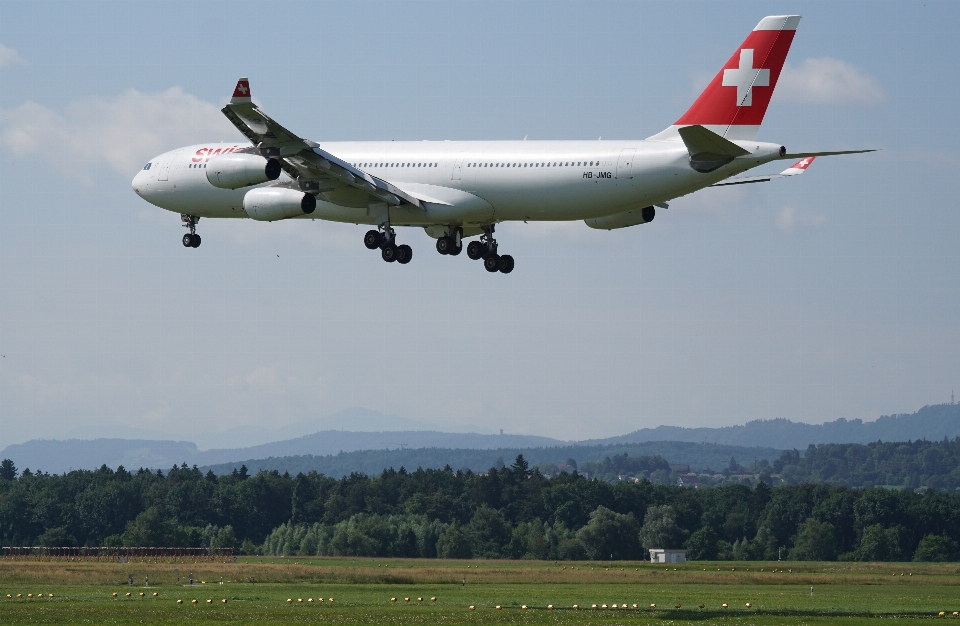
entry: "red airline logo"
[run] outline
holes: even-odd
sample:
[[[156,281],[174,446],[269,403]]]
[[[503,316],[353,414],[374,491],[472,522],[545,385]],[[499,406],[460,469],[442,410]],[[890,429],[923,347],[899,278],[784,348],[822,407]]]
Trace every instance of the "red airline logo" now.
[[[675,124],[680,125],[698,124],[711,125],[760,125],[770,101],[795,34],[795,30],[754,30],[750,34],[689,109]]]
[[[740,50],[739,64],[737,68],[723,70],[722,87],[737,87],[737,101],[740,106],[752,106],[753,87],[768,87],[770,83],[770,70],[765,68],[754,68],[754,49],[745,48]]]
[[[239,81],[236,86],[233,96],[235,98],[245,98],[250,97],[250,90],[249,81],[244,79]]]
[[[200,162],[207,162],[213,156],[230,153],[240,149],[240,146],[236,145],[228,148],[201,148],[196,151],[196,156],[190,160],[195,163]]]

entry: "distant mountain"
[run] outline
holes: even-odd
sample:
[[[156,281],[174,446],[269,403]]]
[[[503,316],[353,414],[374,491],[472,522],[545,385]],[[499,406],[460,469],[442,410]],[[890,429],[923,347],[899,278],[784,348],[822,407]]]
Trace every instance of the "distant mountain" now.
[[[441,428],[438,424],[429,423],[359,407],[351,407],[325,417],[308,420],[276,428],[269,423],[263,423],[256,426],[237,426],[226,430],[213,432],[195,431],[190,433],[199,450],[215,448],[241,448],[297,438],[323,431],[378,432],[401,431],[437,431]],[[171,435],[159,430],[131,425],[102,424],[98,426],[86,426],[68,431],[63,435],[65,439],[91,440],[96,439],[130,439],[156,441],[168,441]],[[460,426],[445,424],[442,428],[444,432],[494,434],[494,429],[469,424]]]
[[[207,465],[274,456],[309,455],[321,456],[363,450],[380,452],[391,449],[452,448],[474,449],[525,448],[560,445],[566,443],[556,439],[527,435],[488,435],[472,433],[461,434],[430,431],[371,432],[323,431],[295,439],[239,449],[215,449],[202,452],[198,456]]]
[[[109,439],[72,440],[32,440],[22,444],[12,444],[0,452],[0,457],[12,459],[20,470],[29,468],[34,472],[41,470],[48,473],[61,473],[76,469],[95,469],[104,464],[113,469],[121,465],[128,469],[137,469],[141,467],[170,467],[174,462],[195,464],[199,452],[193,442],[156,441],[150,440]]]
[[[361,450],[380,451],[402,448],[447,448],[470,449],[525,448],[560,445],[566,443],[552,438],[523,435],[487,435],[472,433],[463,434],[428,431],[369,432],[333,431],[327,430],[302,437],[244,448],[213,449],[202,451],[192,442],[110,439],[32,440],[23,444],[13,444],[0,452],[0,458],[11,458],[19,468],[41,469],[51,473],[60,473],[74,469],[94,469],[104,464],[112,468],[121,464],[130,470],[142,467],[165,469],[185,462],[189,465],[212,465],[274,456],[307,455],[322,456]]]
[[[870,443],[878,441],[911,441],[921,439],[933,441],[960,436],[960,405],[942,404],[926,406],[915,413],[883,416],[872,422],[864,422],[860,419],[848,420],[844,418],[818,425],[793,422],[784,418],[751,421],[743,425],[714,428],[686,428],[674,426],[661,426],[643,429],[621,436],[580,442],[586,444],[637,443],[651,441],[678,441],[748,446],[767,446],[775,448],[805,450],[809,444],[840,443]]]
[[[202,467],[204,472],[209,469],[218,474],[229,473],[245,464],[251,474],[261,470],[273,470],[295,474],[313,471],[337,478],[356,472],[375,475],[387,468],[414,470],[419,467],[439,469],[449,464],[453,469],[468,468],[476,472],[487,471],[500,457],[507,466],[521,453],[532,467],[541,463],[563,464],[571,457],[579,464],[589,461],[600,461],[613,455],[626,453],[633,457],[659,455],[671,463],[688,464],[695,470],[707,468],[718,470],[726,468],[732,456],[745,466],[754,460],[765,459],[772,462],[780,457],[782,451],[767,447],[750,447],[680,442],[649,442],[636,444],[592,445],[569,444],[560,446],[528,448],[467,449],[429,448],[402,450],[372,450],[349,452],[326,456],[302,455],[253,459]]]
[[[439,432],[422,423],[359,408],[346,410],[325,419],[277,430],[273,433],[293,433],[322,424],[328,427],[318,432],[248,447],[239,446],[200,450],[194,442],[118,438],[54,440],[36,440],[9,446],[0,453],[0,458],[11,458],[18,467],[59,473],[73,469],[92,469],[104,464],[114,468],[121,464],[128,468],[165,468],[183,463],[210,466],[242,462],[252,459],[277,459],[295,457],[322,457],[368,450],[370,457],[349,457],[354,460],[363,459],[363,472],[381,462],[373,458],[393,459],[386,451],[402,448],[407,455],[415,449],[496,450],[565,449],[573,445],[586,446],[630,445],[657,442],[660,449],[668,442],[709,443],[743,448],[792,449],[805,450],[809,444],[836,443],[868,443],[882,441],[938,440],[960,436],[960,405],[934,405],[924,407],[915,413],[881,417],[874,422],[840,419],[820,425],[798,423],[783,419],[753,421],[741,426],[714,428],[687,428],[668,426],[639,430],[623,436],[572,443],[547,437],[524,435]],[[244,439],[271,440],[271,435],[248,428]],[[487,456],[468,456],[463,464],[471,467]],[[376,432],[359,432],[397,424],[407,426]],[[687,461],[660,454],[672,462],[683,463]],[[350,430],[330,430],[331,425]],[[218,436],[217,441],[231,440],[225,436]]]

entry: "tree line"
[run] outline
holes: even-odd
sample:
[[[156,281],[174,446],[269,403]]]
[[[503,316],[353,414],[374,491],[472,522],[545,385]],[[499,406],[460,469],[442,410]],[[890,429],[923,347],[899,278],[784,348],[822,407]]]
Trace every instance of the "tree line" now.
[[[59,475],[17,470],[9,460],[0,464],[0,539],[3,545],[234,546],[249,554],[488,558],[578,559],[640,559],[648,548],[686,548],[691,559],[771,560],[775,559],[895,561],[960,559],[960,494],[933,490],[858,489],[824,484],[770,485],[760,480],[752,487],[740,483],[694,489],[645,481],[608,483],[568,471],[546,477],[519,455],[511,465],[481,473],[445,469],[385,470],[376,477],[355,473],[337,480],[317,473],[296,474],[262,471],[250,476],[245,467],[220,476],[183,465],[163,471],[113,469],[79,470]],[[660,460],[637,460],[637,467],[657,468]]]
[[[868,444],[830,444],[810,445],[802,456],[797,450],[786,450],[768,469],[784,481],[793,484],[808,482],[823,482],[828,484],[867,487],[885,485],[913,489],[927,487],[944,490],[960,490],[960,436],[952,440],[945,438],[940,441],[876,442]]]

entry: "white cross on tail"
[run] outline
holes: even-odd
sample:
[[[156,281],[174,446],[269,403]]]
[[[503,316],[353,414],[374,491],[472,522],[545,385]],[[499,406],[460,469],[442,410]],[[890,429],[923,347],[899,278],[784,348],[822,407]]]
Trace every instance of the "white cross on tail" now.
[[[722,86],[737,88],[737,100],[738,106],[752,106],[752,88],[758,86],[769,87],[770,69],[758,69],[753,67],[754,49],[740,49],[739,67],[735,69],[726,69],[723,73]]]

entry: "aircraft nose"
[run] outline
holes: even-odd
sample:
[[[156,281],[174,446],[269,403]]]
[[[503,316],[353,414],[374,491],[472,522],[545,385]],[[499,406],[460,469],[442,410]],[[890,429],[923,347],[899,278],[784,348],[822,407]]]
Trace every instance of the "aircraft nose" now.
[[[143,185],[143,171],[139,171],[131,181],[131,186],[135,193],[141,196],[141,192]]]

